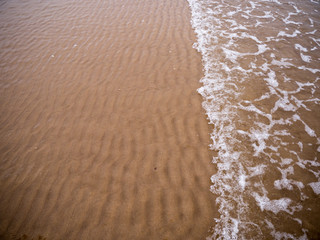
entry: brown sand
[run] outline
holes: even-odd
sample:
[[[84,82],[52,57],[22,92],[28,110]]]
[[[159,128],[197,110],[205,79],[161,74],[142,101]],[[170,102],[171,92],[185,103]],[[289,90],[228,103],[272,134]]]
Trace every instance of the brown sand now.
[[[207,235],[216,213],[213,194],[209,191],[211,175],[214,171],[209,150],[209,130],[201,104],[202,98],[196,93],[202,73],[201,57],[192,47],[195,37],[190,25],[190,14],[186,1],[161,0],[157,1],[144,0],[44,1],[1,1],[0,10],[0,37],[1,51],[0,78],[0,234],[3,239],[17,239],[25,234],[30,239],[39,235],[52,239],[204,239]]]

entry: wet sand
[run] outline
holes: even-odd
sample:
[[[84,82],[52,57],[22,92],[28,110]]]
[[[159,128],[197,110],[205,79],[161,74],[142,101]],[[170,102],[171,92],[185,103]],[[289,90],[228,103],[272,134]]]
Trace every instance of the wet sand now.
[[[190,13],[186,1],[109,0],[40,2],[34,0],[21,2],[14,0],[0,3],[0,229],[0,239],[17,239],[24,235],[30,238],[40,236],[52,239],[205,239],[217,213],[214,196],[210,191],[210,177],[215,170],[211,160],[209,128],[201,105],[202,99],[196,92],[202,73],[201,56],[192,47],[195,37],[190,25]]]

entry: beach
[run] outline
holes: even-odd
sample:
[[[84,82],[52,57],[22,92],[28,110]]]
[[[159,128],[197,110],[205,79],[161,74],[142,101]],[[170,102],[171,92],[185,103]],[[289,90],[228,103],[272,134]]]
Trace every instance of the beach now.
[[[184,240],[267,239],[320,239],[320,164],[319,160],[320,146],[320,3],[316,0],[156,0],[31,1],[3,0],[0,6],[0,239],[19,240],[38,239],[119,239]]]
[[[196,91],[201,85],[202,69],[201,56],[192,46],[196,39],[190,23],[191,15],[187,1],[162,0],[158,1],[101,0],[87,1],[13,1],[1,1],[0,8],[0,60],[0,229],[0,239],[36,238],[40,236],[46,239],[205,239],[213,225],[213,218],[218,216],[214,196],[210,191],[210,177],[216,170],[211,161],[214,152],[209,150],[211,127],[207,122],[201,96]]]

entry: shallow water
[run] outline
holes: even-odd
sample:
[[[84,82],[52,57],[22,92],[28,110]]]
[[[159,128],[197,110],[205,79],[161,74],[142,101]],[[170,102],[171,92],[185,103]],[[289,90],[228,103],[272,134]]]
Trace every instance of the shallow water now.
[[[320,163],[318,158],[320,150],[320,88],[320,6],[319,1],[254,0],[250,1],[200,0],[189,0],[192,16],[192,23],[198,39],[194,46],[202,55],[204,76],[201,80],[203,87],[197,89],[204,99],[203,106],[206,111],[209,123],[214,126],[211,135],[212,143],[211,147],[215,154],[213,161],[219,171],[211,177],[212,184],[211,190],[217,197],[216,202],[219,208],[220,217],[215,219],[214,232],[210,239],[315,239],[320,237]]]
[[[210,163],[208,127],[201,104],[202,100],[195,90],[200,86],[198,80],[201,76],[201,57],[192,46],[195,36],[190,24],[190,12],[186,1],[154,0],[0,0],[0,239],[19,239],[25,235],[34,240],[40,235],[48,239],[102,239],[120,240],[129,239],[191,239],[206,238],[215,212],[214,197],[209,190],[211,172],[214,168]]]

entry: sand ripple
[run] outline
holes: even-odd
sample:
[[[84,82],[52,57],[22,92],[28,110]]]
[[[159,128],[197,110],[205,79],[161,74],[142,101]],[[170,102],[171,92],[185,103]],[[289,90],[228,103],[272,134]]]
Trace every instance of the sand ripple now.
[[[210,176],[214,170],[210,163],[211,157],[207,147],[209,143],[209,131],[201,105],[201,99],[196,92],[202,68],[200,57],[191,46],[195,40],[190,24],[189,10],[186,1],[109,0],[105,1],[13,1],[1,1],[0,10],[0,77],[0,236],[5,239],[16,239],[25,234],[30,238],[40,235],[50,239],[199,239],[206,236],[215,212],[213,195],[209,192]]]

